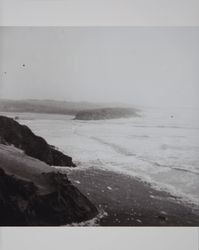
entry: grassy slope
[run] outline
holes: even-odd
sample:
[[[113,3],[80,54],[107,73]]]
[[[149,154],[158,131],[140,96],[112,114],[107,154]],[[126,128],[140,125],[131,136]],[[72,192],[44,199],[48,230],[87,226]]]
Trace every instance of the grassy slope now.
[[[7,146],[0,144],[0,168],[4,169],[5,172],[9,174],[13,175],[19,178],[32,181],[35,185],[39,186],[42,190],[42,186],[46,186],[46,184],[44,180],[44,178],[42,178],[41,173],[46,173],[50,172],[55,171],[55,168],[50,166],[45,163],[38,160],[34,158],[32,158],[26,155],[20,150],[12,146]]]

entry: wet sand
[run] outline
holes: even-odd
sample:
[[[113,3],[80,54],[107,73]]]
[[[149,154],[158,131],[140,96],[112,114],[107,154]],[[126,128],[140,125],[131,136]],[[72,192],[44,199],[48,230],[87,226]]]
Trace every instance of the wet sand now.
[[[68,176],[72,183],[96,205],[100,211],[105,211],[106,216],[105,216],[99,220],[99,225],[104,226],[199,226],[199,207],[192,204],[189,204],[166,192],[154,190],[150,185],[136,178],[117,173],[111,171],[95,169],[96,168],[80,169],[67,170]]]

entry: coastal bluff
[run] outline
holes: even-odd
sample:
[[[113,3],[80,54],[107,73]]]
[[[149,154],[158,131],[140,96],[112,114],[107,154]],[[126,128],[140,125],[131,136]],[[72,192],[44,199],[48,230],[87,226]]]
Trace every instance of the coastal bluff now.
[[[65,225],[90,220],[98,214],[97,208],[91,203],[89,199],[85,196],[71,183],[66,174],[57,169],[54,165],[70,167],[75,167],[71,157],[65,155],[50,145],[42,138],[37,136],[26,126],[20,124],[13,119],[4,116],[0,116],[0,226],[54,226]]]
[[[104,108],[88,110],[81,111],[77,113],[74,119],[77,120],[103,120],[110,119],[127,118],[140,116],[137,114],[138,110],[131,108],[118,108],[114,107],[112,108]]]
[[[0,226],[53,226],[64,225],[72,223],[76,223],[91,219],[96,216],[98,212],[94,205],[68,180],[67,175],[59,172],[54,167],[50,166],[45,163],[33,158],[29,157],[19,150],[12,146],[8,146],[0,144]]]
[[[18,122],[11,118],[4,116],[0,116],[0,143],[7,145],[13,145],[18,148],[24,151],[27,155],[35,158],[45,162],[50,165],[59,166],[64,166],[75,167],[71,157],[64,154],[58,150],[53,146],[48,144],[43,138],[36,135],[30,130],[27,126],[19,124]]]

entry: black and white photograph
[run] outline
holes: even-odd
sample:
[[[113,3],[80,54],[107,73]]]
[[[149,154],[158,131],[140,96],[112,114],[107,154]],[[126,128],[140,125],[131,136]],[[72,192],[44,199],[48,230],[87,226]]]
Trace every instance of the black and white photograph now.
[[[199,107],[198,95],[199,91],[199,0],[193,0],[24,0],[0,0],[0,250],[44,250],[66,249],[75,250],[198,250],[199,238]]]
[[[199,226],[199,153],[199,104],[198,100],[199,86],[199,27],[55,27],[9,27],[0,28],[0,199],[0,226],[184,226]]]

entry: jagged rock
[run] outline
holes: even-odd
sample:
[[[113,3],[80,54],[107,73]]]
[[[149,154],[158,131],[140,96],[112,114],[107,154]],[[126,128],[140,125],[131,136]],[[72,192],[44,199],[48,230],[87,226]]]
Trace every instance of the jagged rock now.
[[[43,173],[42,176],[46,182],[47,191],[43,192],[41,187],[30,181],[21,179],[13,175],[9,175],[2,169],[0,169],[0,226],[28,226],[48,226],[63,225],[71,223],[84,221],[92,218],[97,215],[97,210],[93,204],[71,184],[66,175],[57,172]]]
[[[27,126],[19,124],[18,122],[11,118],[6,117],[4,116],[0,116],[0,143],[8,145],[13,145],[18,148],[23,150],[26,154],[30,156],[38,159],[45,162],[50,165],[63,166],[70,166],[74,167],[76,165],[72,162],[72,158],[64,154],[56,149],[52,146],[47,143],[43,138],[35,135]]]

